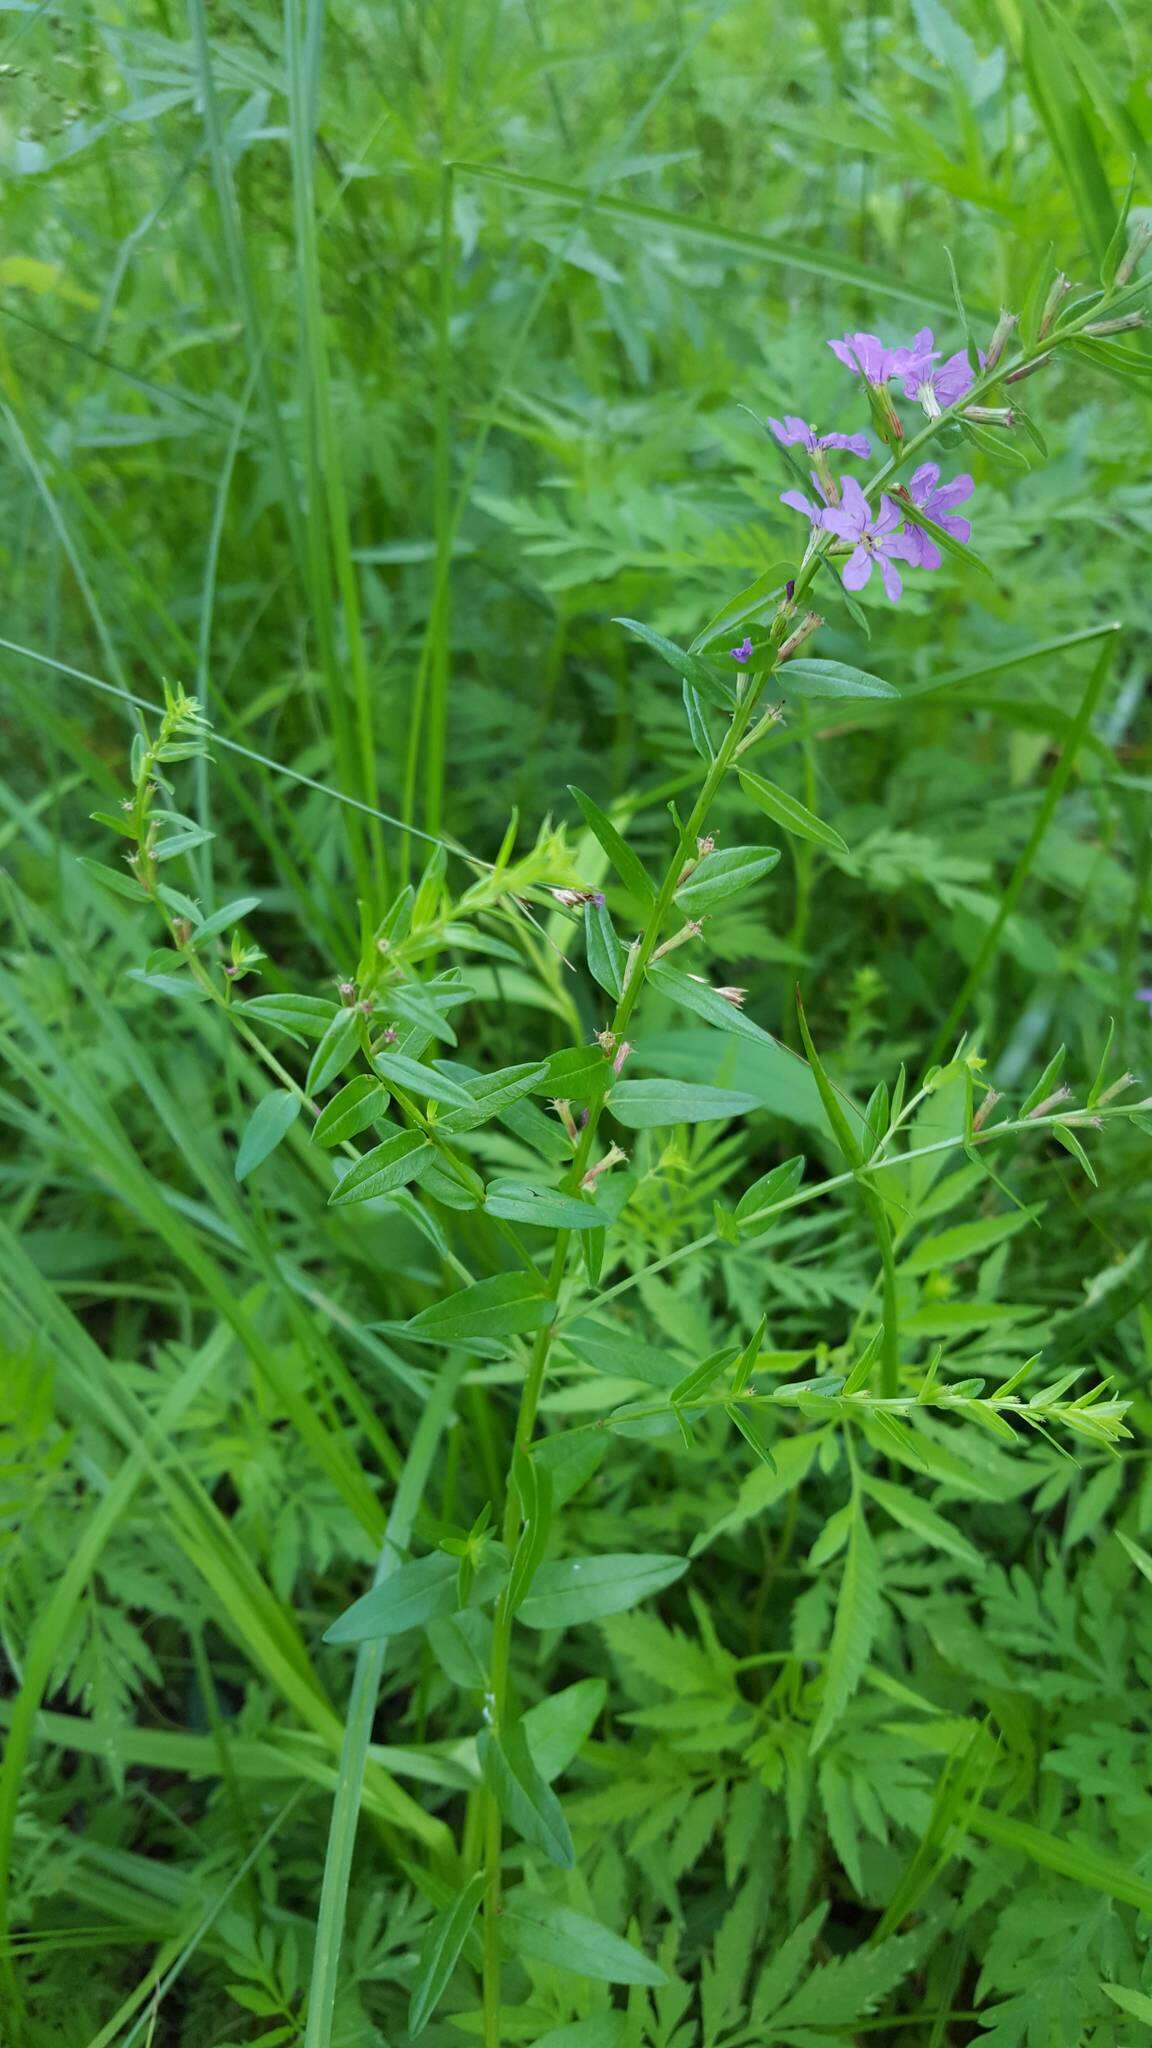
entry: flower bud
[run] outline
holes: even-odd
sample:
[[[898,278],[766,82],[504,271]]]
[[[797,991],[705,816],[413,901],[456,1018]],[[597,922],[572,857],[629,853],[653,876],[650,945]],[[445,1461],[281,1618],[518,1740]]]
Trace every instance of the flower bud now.
[[[822,616],[814,612],[809,612],[798,626],[782,645],[779,652],[779,661],[783,663],[790,659],[820,628],[824,623]]]
[[[1052,352],[1048,351],[1030,362],[1023,365],[1019,368],[1007,373],[1003,380],[1005,384],[1011,384],[1026,379],[1051,362],[1053,358]]]
[[[1105,336],[1142,327],[1146,324],[1143,312],[1138,310],[1126,315],[1089,324],[1082,330],[1085,335],[1093,337]]]
[[[1152,239],[1152,221],[1145,219],[1137,223],[1131,233],[1125,253],[1117,268],[1114,281],[1115,287],[1122,287],[1130,281],[1143,254]]]
[[[549,1105],[559,1118],[571,1143],[575,1145],[578,1141],[578,1133],[576,1124],[572,1114],[570,1102],[565,1099],[552,1099]]]
[[[689,920],[680,931],[662,943],[652,955],[653,961],[658,960],[693,939],[700,936],[703,924],[697,920]]]
[[[1038,338],[1043,339],[1051,328],[1067,295],[1072,288],[1071,280],[1062,272],[1057,274],[1046,298],[1038,329]]]
[[[338,992],[345,1006],[351,1006],[355,1000],[356,992],[355,982],[347,981],[341,981],[338,986]]]
[[[985,356],[984,371],[992,371],[999,362],[1013,330],[1016,326],[1018,316],[1006,310],[1002,310]]]
[[[876,430],[882,439],[890,445],[896,445],[904,439],[904,429],[886,384],[867,383],[866,387],[868,402]]]
[[[627,1155],[613,1142],[608,1152],[601,1160],[586,1171],[581,1182],[582,1188],[589,1191],[594,1189],[600,1177],[618,1163],[625,1162]]]
[[[630,1042],[626,1040],[622,1040],[617,1049],[612,1062],[612,1071],[615,1078],[619,1078],[625,1064],[633,1048]]]
[[[1015,423],[1015,415],[1010,408],[993,408],[977,406],[964,407],[964,417],[976,423],[1011,428]]]

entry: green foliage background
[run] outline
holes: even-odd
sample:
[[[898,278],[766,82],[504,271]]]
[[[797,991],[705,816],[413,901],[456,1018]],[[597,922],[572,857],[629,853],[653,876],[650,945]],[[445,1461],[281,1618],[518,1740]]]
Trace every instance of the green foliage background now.
[[[1044,293],[1054,268],[1094,281],[1131,174],[1137,219],[1152,200],[1151,33],[1143,9],[1099,0],[895,0],[893,5],[471,0],[310,7],[68,1],[5,13],[0,89],[5,762],[0,1312],[7,1758],[0,1780],[9,2035],[38,2044],[405,2043],[480,2039],[478,1922],[429,2020],[410,2004],[422,1953],[481,1861],[483,1668],[444,1624],[393,1639],[374,1695],[324,1629],[369,1586],[378,1555],[425,1554],[503,1507],[524,1343],[423,1348],[403,1326],[450,1291],[515,1263],[493,1220],[410,1191],[380,1205],[327,1208],[334,1168],[301,1121],[239,1182],[236,1152],[278,1060],[298,1091],[313,1050],[222,1001],[196,1003],[153,915],[108,892],[80,857],[116,864],[114,834],[89,820],[130,796],[131,704],[180,681],[212,720],[211,756],[170,770],[193,843],[171,881],[263,955],[236,993],[332,998],[441,833],[497,869],[434,857],[395,957],[413,986],[465,970],[455,1060],[497,1069],[587,1043],[608,1019],[573,922],[541,885],[602,885],[625,936],[639,920],[567,790],[586,789],[657,874],[701,777],[675,677],[612,621],[630,616],[686,645],[733,592],[797,557],[767,412],[867,425],[824,339],[861,326],[901,340],[925,323],[960,347],[946,247],[978,334]],[[1146,1066],[1150,967],[1148,358],[1140,336],[1126,366],[1068,358],[1020,389],[1048,444],[1011,464],[966,446],[981,574],[956,558],[852,618],[825,578],[819,654],[890,678],[907,701],[787,706],[764,763],[849,849],[779,835],[730,784],[710,820],[721,845],[775,840],[785,857],[673,963],[748,989],[747,1011],[785,1050],[717,1033],[649,986],[627,1075],[744,1090],[747,1117],[619,1132],[629,1156],[602,1278],[618,1351],[561,1344],[542,1397],[559,1503],[548,1559],[667,1553],[691,1566],[645,1605],[572,1627],[517,1630],[513,1686],[576,1845],[570,1872],[508,1835],[505,1882],[595,1920],[652,1963],[535,1950],[512,1908],[500,2038],[572,2048],[815,2048],[851,2041],[1127,2048],[1152,2024],[1148,1372],[1152,1349],[1148,1118],[1081,1132],[1095,1173],[1043,1131],[998,1149],[995,1181],[960,1149],[967,1070],[955,1069],[916,1115],[913,1144],[955,1143],[901,1171],[893,1207],[906,1396],[929,1389],[902,1431],[849,1411],[836,1390],[877,1329],[880,1293],[868,1211],[842,1183],[750,1243],[730,1219],[749,1184],[799,1153],[810,1185],[842,1168],[796,1029],[794,988],[845,1100],[950,1055],[962,1026],[1014,1116],[1058,1051],[1081,1103],[1113,1031],[1106,1083]],[[595,1425],[756,1332],[757,1387],[837,1380],[756,1413],[772,1464],[713,1405],[682,1440],[672,1415]],[[307,1990],[342,1915],[320,1898],[355,1714],[373,1735],[331,2017]],[[486,1180],[538,1163],[543,1101],[519,1127],[484,1126],[464,1148]],[[1067,1409],[1101,1377],[1130,1405],[1122,1454]],[[998,1425],[985,1397],[1036,1353],[1037,1426]]]

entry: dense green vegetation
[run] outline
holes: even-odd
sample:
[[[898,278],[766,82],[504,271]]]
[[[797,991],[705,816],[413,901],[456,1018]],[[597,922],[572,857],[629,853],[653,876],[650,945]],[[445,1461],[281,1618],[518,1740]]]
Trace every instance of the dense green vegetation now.
[[[1130,2048],[1152,2025],[1152,1488],[1148,1487],[1152,950],[1147,337],[1140,330],[1152,185],[1151,30],[1123,0],[895,0],[892,8],[475,0],[110,7],[73,0],[4,14],[4,584],[1,1292],[0,2009],[14,2048],[522,2043],[558,2048],[820,2048],[875,2039],[933,2048]],[[766,425],[789,416],[872,444],[815,458],[831,503],[795,511],[813,462]],[[939,357],[867,387],[860,334],[905,349],[928,327]],[[917,465],[974,480],[941,534]],[[852,494],[863,483],[879,523],[849,564]]]

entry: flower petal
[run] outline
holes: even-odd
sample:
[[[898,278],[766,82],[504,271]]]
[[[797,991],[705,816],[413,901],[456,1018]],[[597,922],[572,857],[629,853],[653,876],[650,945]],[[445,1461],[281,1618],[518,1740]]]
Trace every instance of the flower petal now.
[[[844,566],[842,572],[842,581],[845,588],[852,591],[858,591],[868,583],[872,571],[873,558],[868,549],[861,545],[857,547]]]
[[[886,594],[892,603],[897,601],[902,593],[903,585],[901,577],[891,559],[882,552],[878,558],[881,576]]]
[[[863,459],[869,458],[871,451],[871,445],[867,436],[862,433],[851,435],[833,433],[819,437],[817,445],[824,449],[836,449],[851,453]]]
[[[814,504],[798,490],[791,490],[781,494],[781,503],[806,516],[814,526],[821,526],[825,516],[823,508]]]
[[[923,508],[928,497],[938,484],[940,472],[938,463],[929,462],[918,467],[909,481],[908,490],[913,502]]]
[[[941,510],[946,511],[963,502],[972,495],[975,487],[973,477],[967,473],[962,473],[939,488],[935,493],[935,505],[939,508],[930,515],[939,519]]]
[[[871,509],[858,481],[854,477],[846,476],[842,483],[842,501],[843,507],[857,534],[861,534],[871,519]]]

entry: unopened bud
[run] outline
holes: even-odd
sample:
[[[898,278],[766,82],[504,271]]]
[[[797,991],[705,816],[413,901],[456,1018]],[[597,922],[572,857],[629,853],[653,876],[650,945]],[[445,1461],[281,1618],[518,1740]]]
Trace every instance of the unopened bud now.
[[[589,1168],[583,1176],[581,1183],[582,1188],[589,1191],[594,1189],[600,1177],[611,1169],[615,1164],[624,1162],[627,1155],[613,1142],[608,1152],[597,1164]]]
[[[822,616],[814,612],[809,612],[780,648],[779,659],[782,664],[792,657],[821,627],[824,623]]]
[[[1116,1096],[1135,1084],[1137,1076],[1130,1072],[1126,1072],[1097,1097],[1097,1105],[1104,1105],[1113,1100]]]
[[[818,480],[827,503],[832,506],[838,505],[840,501],[840,486],[832,472],[826,450],[817,446],[812,455],[814,473]]]
[[[697,853],[699,858],[703,859],[712,853],[715,849],[715,837],[710,834],[697,840]]]
[[[578,1133],[575,1121],[572,1114],[570,1101],[562,1099],[555,1099],[551,1101],[550,1106],[560,1119],[568,1137],[574,1146],[578,1141]]]
[[[990,1088],[974,1114],[972,1128],[974,1133],[980,1131],[983,1127],[994,1108],[1001,1099],[1001,1092]]]
[[[904,429],[887,386],[868,384],[866,388],[870,408],[875,426],[882,439],[893,446],[904,439]]]
[[[1072,288],[1071,280],[1063,273],[1058,273],[1051,286],[1043,308],[1038,329],[1038,338],[1043,339],[1049,332],[1067,295]]]
[[[390,1025],[385,1028],[377,1044],[384,1046],[393,1045],[397,1042],[397,1033],[394,1027]]]
[[[605,1056],[609,1056],[615,1049],[617,1041],[614,1033],[610,1029],[606,1029],[597,1034],[596,1041]]]
[[[612,1062],[612,1070],[614,1077],[619,1078],[625,1064],[633,1049],[630,1041],[624,1040],[619,1044]]]
[[[559,888],[553,887],[548,891],[554,899],[565,908],[576,909],[590,903],[601,908],[605,902],[605,896],[601,891],[572,888]]]
[[[1004,384],[1012,384],[1023,380],[1031,376],[1051,362],[1053,358],[1052,352],[1048,351],[1030,362],[1006,374],[1003,380]]]
[[[993,408],[978,406],[964,407],[963,417],[976,423],[998,426],[1004,428],[1011,428],[1015,423],[1015,415],[1011,408]]]
[[[1103,321],[1091,323],[1082,330],[1085,335],[1093,337],[1105,336],[1125,331],[1141,328],[1146,324],[1143,312],[1138,310],[1126,315]]]
[[[1114,283],[1117,287],[1124,286],[1130,281],[1143,254],[1152,240],[1152,222],[1144,218],[1132,230],[1125,253],[1117,268]]]
[[[371,1015],[375,1007],[375,998],[372,996],[368,996],[357,1003],[355,1007],[364,1015]]]
[[[1006,310],[1002,310],[985,356],[984,367],[986,372],[994,369],[1001,359],[1005,347],[1017,323],[1017,315]]]
[[[1028,1112],[1028,1120],[1035,1120],[1047,1114],[1053,1109],[1070,1098],[1072,1090],[1066,1085],[1062,1085]]]
[[[652,956],[654,960],[658,960],[693,939],[699,937],[702,930],[702,923],[697,920],[689,920],[678,932],[657,948]]]
[[[631,982],[640,953],[641,940],[638,936],[629,946],[622,977],[622,994],[626,992]]]
[[[346,1006],[351,1006],[356,996],[356,987],[354,982],[348,981],[343,981],[338,984],[338,992]]]

